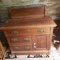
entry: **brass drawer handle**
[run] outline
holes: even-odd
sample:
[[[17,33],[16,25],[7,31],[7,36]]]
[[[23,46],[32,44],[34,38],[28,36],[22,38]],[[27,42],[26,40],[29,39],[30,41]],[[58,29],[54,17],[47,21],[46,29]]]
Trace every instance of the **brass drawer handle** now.
[[[30,49],[30,47],[29,46],[25,46],[25,49]]]
[[[36,31],[38,32],[44,32],[44,29],[40,29],[38,30]]]
[[[19,50],[21,49],[17,46],[13,48],[15,49],[13,50]]]
[[[31,39],[29,38],[24,38],[24,41],[29,41]]]
[[[25,32],[30,32],[30,30],[25,30]]]
[[[11,41],[14,42],[18,41],[18,39],[16,38],[12,38]]]
[[[18,31],[11,31],[12,34],[18,34]]]

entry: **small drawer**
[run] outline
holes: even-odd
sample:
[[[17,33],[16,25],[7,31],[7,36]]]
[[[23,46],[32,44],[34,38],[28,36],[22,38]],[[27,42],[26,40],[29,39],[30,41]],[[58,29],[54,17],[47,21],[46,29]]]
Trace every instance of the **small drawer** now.
[[[9,40],[12,44],[13,43],[28,43],[26,42],[30,43],[32,39],[32,37],[30,36],[26,36],[22,35],[24,36],[20,36],[16,37],[18,36],[14,37],[16,36],[12,37],[10,35]]]
[[[17,45],[12,46],[12,49],[15,51],[28,51],[32,50],[32,45],[22,45],[20,44],[19,46]]]
[[[6,30],[7,35],[8,34],[12,34],[15,35],[25,33],[33,33],[33,29],[9,29],[11,30]]]
[[[50,28],[40,28],[36,29],[36,32],[39,33],[50,33]]]
[[[28,28],[24,29],[14,29],[16,30],[10,29],[12,30],[6,30],[7,35],[11,35],[9,36],[14,35],[20,35],[25,34],[25,35],[29,34],[27,35],[31,34],[35,34],[46,33],[50,33],[50,31],[51,33],[50,28],[44,28],[40,27],[42,28],[32,28],[26,29]]]
[[[13,30],[6,30],[6,33],[9,34],[19,34],[21,32],[19,30],[15,30],[11,29]]]

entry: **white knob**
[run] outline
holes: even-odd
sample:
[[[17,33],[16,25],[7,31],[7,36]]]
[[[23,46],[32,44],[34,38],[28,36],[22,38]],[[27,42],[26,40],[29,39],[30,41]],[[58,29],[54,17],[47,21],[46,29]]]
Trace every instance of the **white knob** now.
[[[33,47],[36,48],[36,46]]]
[[[36,45],[36,43],[33,44]]]

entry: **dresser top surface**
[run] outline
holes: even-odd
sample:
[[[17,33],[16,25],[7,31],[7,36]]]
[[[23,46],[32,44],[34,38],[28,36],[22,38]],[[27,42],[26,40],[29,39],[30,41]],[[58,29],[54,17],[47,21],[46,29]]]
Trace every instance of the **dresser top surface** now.
[[[15,19],[10,19],[7,21],[5,23],[0,29],[4,29],[15,28],[21,28],[25,27],[23,28],[29,27],[27,28],[32,27],[55,27],[56,25],[53,20],[49,17],[45,17],[43,18],[37,18],[33,19],[29,18]]]

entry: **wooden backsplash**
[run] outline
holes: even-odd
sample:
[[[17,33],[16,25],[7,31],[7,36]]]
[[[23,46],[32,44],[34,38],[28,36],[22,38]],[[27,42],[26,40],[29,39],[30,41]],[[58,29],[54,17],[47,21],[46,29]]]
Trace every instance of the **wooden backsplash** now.
[[[48,13],[53,19],[57,19],[55,18],[59,19],[60,17],[60,0],[2,0],[2,3],[0,3],[0,23],[2,21],[3,22],[8,19],[8,13],[6,8],[8,7],[12,7],[13,5],[13,7],[18,6],[24,6],[37,4],[36,5],[42,4],[46,5],[46,12],[48,12]],[[46,14],[46,15],[47,15],[48,14]]]

